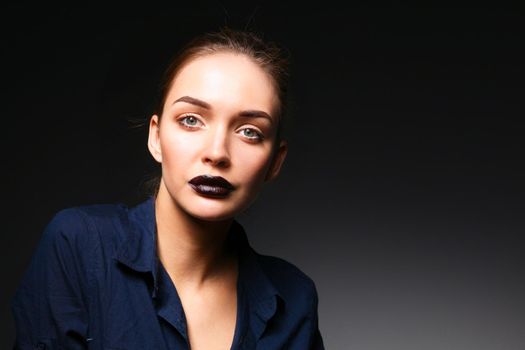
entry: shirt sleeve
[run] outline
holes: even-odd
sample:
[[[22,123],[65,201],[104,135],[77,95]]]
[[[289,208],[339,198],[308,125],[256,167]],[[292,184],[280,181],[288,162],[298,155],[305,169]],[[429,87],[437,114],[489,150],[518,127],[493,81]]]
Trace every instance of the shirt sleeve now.
[[[314,295],[310,315],[309,321],[311,339],[310,340],[310,345],[309,350],[325,350],[322,337],[319,329],[318,322],[318,297],[317,292],[314,285]]]
[[[28,268],[11,302],[11,307],[15,322],[16,334],[14,349],[85,349],[88,324],[86,294],[87,284],[85,260],[86,250],[86,228],[81,217],[72,209],[68,209],[58,212],[46,227],[33,255]]]
[[[322,336],[319,329],[318,320],[318,294],[314,283],[308,278],[308,287],[304,288],[305,299],[309,301],[304,307],[304,313],[298,320],[297,328],[292,328],[292,337],[286,345],[286,349],[293,350],[325,350]]]

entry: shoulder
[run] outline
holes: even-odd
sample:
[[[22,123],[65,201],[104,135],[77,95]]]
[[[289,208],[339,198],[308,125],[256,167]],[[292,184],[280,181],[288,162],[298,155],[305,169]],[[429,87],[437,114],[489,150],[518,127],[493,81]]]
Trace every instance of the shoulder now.
[[[312,279],[298,267],[294,264],[284,259],[274,256],[264,255],[257,253],[257,258],[261,266],[271,280],[279,286],[285,286],[289,287],[298,286],[302,288],[314,288],[314,283]]]
[[[318,301],[317,289],[315,284],[311,277],[310,277],[298,267],[294,264],[281,258],[273,256],[263,255],[256,253],[260,265],[266,275],[278,291],[281,296],[287,304],[295,308],[307,309],[309,311],[316,310]]]
[[[126,207],[120,204],[94,204],[67,208],[57,211],[46,226],[42,236],[42,244],[61,245],[67,245],[69,249],[74,249],[80,252],[84,251],[102,240],[115,239],[119,232],[122,232],[122,226],[125,225],[127,212]]]
[[[46,227],[46,231],[58,231],[66,234],[73,235],[78,232],[95,229],[105,225],[113,226],[122,222],[127,212],[127,208],[121,204],[93,204],[91,205],[78,206],[66,208],[56,212]]]
[[[128,208],[124,204],[118,203],[111,203],[109,204],[94,204],[78,206],[75,206],[63,209],[59,211],[54,215],[53,220],[57,219],[61,222],[65,223],[73,221],[84,220],[109,220],[116,219],[126,213]]]

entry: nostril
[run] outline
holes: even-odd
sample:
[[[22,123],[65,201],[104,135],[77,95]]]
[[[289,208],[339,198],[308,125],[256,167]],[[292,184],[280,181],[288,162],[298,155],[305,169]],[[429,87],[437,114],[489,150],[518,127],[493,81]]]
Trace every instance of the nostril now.
[[[229,165],[229,161],[227,160],[224,160],[220,161],[218,165],[222,167],[227,167]]]
[[[214,166],[219,167],[225,167],[229,166],[230,161],[229,160],[227,157],[213,158],[214,157],[208,157],[204,159],[205,164],[206,163],[208,163]]]
[[[223,168],[228,166],[229,162],[227,159],[219,159],[221,160],[217,160],[214,164],[218,167],[219,167]]]

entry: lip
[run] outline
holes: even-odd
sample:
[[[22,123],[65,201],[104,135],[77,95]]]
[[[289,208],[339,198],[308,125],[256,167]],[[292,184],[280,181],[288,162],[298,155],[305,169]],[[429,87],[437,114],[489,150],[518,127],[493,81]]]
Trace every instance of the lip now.
[[[235,188],[232,184],[222,177],[218,176],[208,175],[201,175],[193,178],[188,182],[191,187],[199,194],[207,197],[220,198],[224,198],[228,196]]]

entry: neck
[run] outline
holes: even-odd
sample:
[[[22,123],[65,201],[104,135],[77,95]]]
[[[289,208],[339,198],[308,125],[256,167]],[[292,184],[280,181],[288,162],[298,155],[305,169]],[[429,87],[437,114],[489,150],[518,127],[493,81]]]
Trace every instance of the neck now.
[[[233,219],[214,222],[200,220],[188,214],[174,202],[162,184],[155,202],[155,209],[157,228],[157,247],[160,260],[175,284],[184,284],[198,287],[208,280],[218,276],[224,271],[231,267],[234,261],[225,244],[226,239]]]

